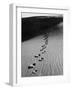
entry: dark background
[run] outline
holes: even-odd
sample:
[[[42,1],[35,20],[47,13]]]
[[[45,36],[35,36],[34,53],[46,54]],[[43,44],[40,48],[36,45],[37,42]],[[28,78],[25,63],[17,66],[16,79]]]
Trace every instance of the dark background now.
[[[57,25],[61,22],[63,22],[63,17],[54,17],[40,16],[33,16],[35,17],[22,18],[21,21],[21,27],[22,33],[21,31],[22,36],[21,34],[22,38],[21,37],[22,41],[23,42],[30,39],[34,37],[45,33],[54,32],[56,30],[60,30],[58,29],[50,29],[53,28],[57,28]]]

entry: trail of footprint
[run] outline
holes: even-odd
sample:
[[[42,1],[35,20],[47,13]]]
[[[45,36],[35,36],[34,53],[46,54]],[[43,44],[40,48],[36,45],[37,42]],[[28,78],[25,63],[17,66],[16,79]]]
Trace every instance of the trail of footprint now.
[[[40,53],[39,54],[34,56],[35,59],[33,59],[38,61],[40,62],[44,61],[44,59],[41,54],[45,54],[46,52],[45,48],[46,50],[48,43],[48,34],[45,34],[43,38],[44,41],[44,45],[41,46]],[[34,68],[36,67],[36,61],[35,62],[35,63],[32,64],[28,66],[29,71],[31,68],[32,70],[32,74],[36,74],[38,70]],[[41,76],[41,72],[43,67],[43,62],[41,66],[40,74]]]

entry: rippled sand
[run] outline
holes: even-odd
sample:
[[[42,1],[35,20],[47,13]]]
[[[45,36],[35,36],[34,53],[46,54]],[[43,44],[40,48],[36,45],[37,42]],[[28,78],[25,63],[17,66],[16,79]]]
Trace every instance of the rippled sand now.
[[[21,69],[22,77],[33,76],[41,76],[56,75],[63,75],[63,39],[62,34],[58,34],[60,35],[50,35],[48,38],[48,44],[46,49],[46,53],[42,54],[41,53],[40,50],[42,45],[44,45],[44,43],[43,36],[39,36],[27,41],[23,42],[21,46],[21,63],[22,61],[21,65],[22,63],[21,67],[22,65]],[[30,65],[35,62],[36,63],[36,67],[34,69],[38,70],[37,71],[35,74],[32,74],[33,69],[30,69],[29,71],[28,66]],[[44,57],[44,60],[41,62],[40,63],[37,58],[36,60],[34,57],[36,55],[40,54],[41,54],[41,58],[42,57]]]

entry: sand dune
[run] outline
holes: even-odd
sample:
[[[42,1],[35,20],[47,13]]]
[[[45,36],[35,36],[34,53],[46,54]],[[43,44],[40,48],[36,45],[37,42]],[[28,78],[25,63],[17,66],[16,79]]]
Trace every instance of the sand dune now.
[[[63,75],[63,39],[62,34],[58,34],[60,35],[50,35],[48,38],[48,44],[45,50],[46,51],[43,55],[42,52],[40,50],[42,45],[46,44],[45,43],[43,39],[43,36],[39,36],[27,41],[23,42],[21,46],[22,46],[21,49],[21,55],[22,65],[21,69],[22,77],[33,76],[41,76],[56,75]],[[36,63],[36,65],[32,70],[31,68],[29,71],[28,66],[34,63]],[[41,56],[37,58],[33,57],[36,55],[37,55],[40,54]],[[44,58],[44,60],[40,62],[41,61],[37,61],[42,57]],[[35,73],[32,71],[37,70],[36,73]]]

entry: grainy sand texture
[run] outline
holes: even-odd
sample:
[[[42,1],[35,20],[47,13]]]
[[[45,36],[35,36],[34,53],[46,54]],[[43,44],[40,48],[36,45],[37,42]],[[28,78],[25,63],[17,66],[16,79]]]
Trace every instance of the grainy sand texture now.
[[[39,36],[24,42],[23,44],[22,42],[21,49],[21,62],[22,66],[21,69],[22,77],[33,76],[41,76],[56,75],[63,75],[63,38],[62,34],[57,34],[59,35],[53,34],[55,35],[51,34],[48,38],[48,45],[46,47],[43,51],[44,51],[46,52],[42,54],[42,51],[39,50],[41,50],[43,45],[45,45],[45,41],[43,39],[43,35],[41,36]],[[33,65],[31,64],[36,63],[36,65],[32,68],[28,69],[28,66]],[[42,56],[44,59],[43,61],[39,61],[39,58],[40,60]],[[39,55],[38,54],[42,55],[37,58],[34,57]],[[36,69],[38,71],[34,73],[33,73]]]

